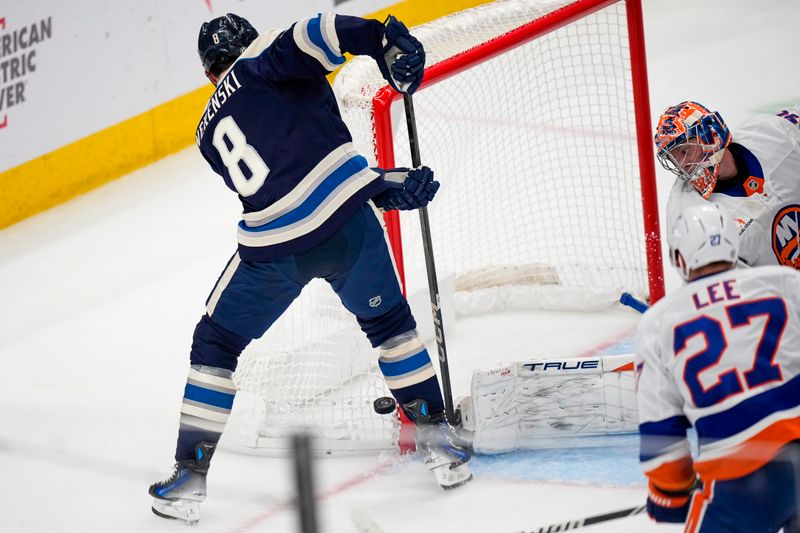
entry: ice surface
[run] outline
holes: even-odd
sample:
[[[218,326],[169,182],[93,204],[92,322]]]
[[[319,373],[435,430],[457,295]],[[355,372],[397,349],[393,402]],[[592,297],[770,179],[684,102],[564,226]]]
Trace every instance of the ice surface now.
[[[202,311],[207,294],[234,248],[238,204],[192,148],[40,215],[0,232],[0,358],[3,368],[0,378],[0,532],[178,531],[181,526],[155,518],[149,511],[148,484],[169,474],[192,329]],[[614,437],[582,449],[533,451],[474,459],[475,482],[454,492],[443,492],[414,457],[329,458],[317,461],[322,531],[442,532],[446,531],[513,532],[641,504],[644,500],[643,480],[637,466],[635,437]],[[791,0],[647,0],[644,7],[653,120],[665,106],[684,99],[696,99],[720,111],[732,127],[751,114],[799,100],[800,72],[781,60],[797,48],[796,20],[800,17],[800,4]],[[536,317],[516,315],[480,323],[484,332],[523,327],[531,335],[503,345],[490,342],[472,322],[448,340],[451,354],[458,354],[460,364],[452,364],[455,392],[464,391],[469,378],[468,365],[537,355],[554,356],[630,351],[629,333],[636,315],[623,309],[602,317],[551,315]],[[289,463],[284,460],[251,457],[222,452],[216,457],[198,531],[296,531]],[[591,527],[587,531],[629,532],[681,530],[675,526],[656,526],[641,515]],[[658,189],[663,207],[671,179],[661,172]],[[668,270],[668,289],[679,279]]]

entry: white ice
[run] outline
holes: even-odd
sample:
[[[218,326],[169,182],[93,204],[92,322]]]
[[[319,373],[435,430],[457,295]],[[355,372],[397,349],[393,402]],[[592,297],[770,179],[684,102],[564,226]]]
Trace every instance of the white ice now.
[[[0,532],[181,531],[181,525],[156,518],[149,512],[148,484],[167,475],[170,467],[191,335],[207,294],[234,247],[233,224],[239,213],[238,201],[208,169],[193,147],[79,198],[0,232],[0,414]],[[643,481],[637,469],[635,441],[621,439],[579,453],[567,450],[475,459],[476,481],[454,492],[443,492],[414,457],[327,458],[316,462],[322,532],[440,532],[444,531],[513,532],[643,504]],[[751,114],[797,101],[800,76],[792,55],[797,49],[800,4],[793,0],[647,0],[644,7],[653,121],[663,107],[684,99],[699,100],[720,111],[732,127]],[[286,460],[258,458],[221,451],[216,457],[198,531],[297,531],[289,464]],[[623,312],[584,323],[584,337],[569,335],[575,326],[554,316],[530,332],[546,355],[576,355],[590,350],[633,326],[632,314]],[[586,531],[679,531],[677,526],[657,526],[640,516],[593,526]],[[471,345],[477,358],[482,350],[470,339],[454,341],[450,351]],[[671,178],[659,174],[660,201],[663,207]],[[469,372],[454,365],[455,387],[463,387]],[[678,279],[670,273],[667,288],[674,287]],[[510,353],[522,349],[508,344],[501,349]]]

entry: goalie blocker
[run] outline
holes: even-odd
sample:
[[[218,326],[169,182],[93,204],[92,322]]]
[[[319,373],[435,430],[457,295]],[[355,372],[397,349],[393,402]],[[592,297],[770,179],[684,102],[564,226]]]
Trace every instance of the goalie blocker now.
[[[458,403],[464,431],[471,434],[475,453],[503,453],[514,449],[544,447],[557,444],[563,446],[565,437],[635,433],[638,427],[633,354],[596,357],[531,360],[513,363],[493,370],[476,370],[472,378],[470,395]]]

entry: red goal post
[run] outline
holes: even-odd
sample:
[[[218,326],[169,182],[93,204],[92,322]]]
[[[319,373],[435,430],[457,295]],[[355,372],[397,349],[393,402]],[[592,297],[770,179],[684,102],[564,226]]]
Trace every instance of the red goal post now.
[[[491,40],[426,68],[420,91],[489,59],[562,27],[572,22],[613,4],[624,3],[626,10],[631,72],[636,123],[636,133],[642,197],[643,218],[649,289],[649,304],[653,304],[664,295],[664,285],[651,124],[641,0],[578,0]],[[386,84],[373,98],[375,149],[378,166],[390,169],[395,166],[395,159],[391,105],[403,97]],[[405,281],[405,274],[399,216],[397,212],[385,213],[387,228],[401,280]]]

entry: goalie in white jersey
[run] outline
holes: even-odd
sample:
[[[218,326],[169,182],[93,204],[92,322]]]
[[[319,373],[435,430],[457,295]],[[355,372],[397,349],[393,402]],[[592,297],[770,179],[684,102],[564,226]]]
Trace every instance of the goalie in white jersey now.
[[[666,220],[672,220],[687,207],[710,200],[721,205],[731,213],[739,224],[740,238],[739,257],[742,263],[751,266],[777,264],[800,268],[800,232],[798,225],[800,212],[800,107],[785,109],[775,114],[755,116],[731,133],[720,115],[695,102],[683,102],[665,110],[660,118],[654,139],[658,152],[658,158],[664,167],[678,175],[669,197]]]
[[[644,314],[638,327],[635,357],[641,445],[640,460],[649,481],[648,514],[659,522],[686,522],[686,532],[736,532],[797,531],[797,458],[800,435],[800,272],[780,266],[735,269],[738,247],[737,224],[723,208],[709,201],[686,209],[672,224],[668,236],[671,261],[688,283],[657,303]],[[686,432],[692,426],[698,435],[699,454],[693,461]]]

